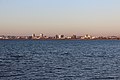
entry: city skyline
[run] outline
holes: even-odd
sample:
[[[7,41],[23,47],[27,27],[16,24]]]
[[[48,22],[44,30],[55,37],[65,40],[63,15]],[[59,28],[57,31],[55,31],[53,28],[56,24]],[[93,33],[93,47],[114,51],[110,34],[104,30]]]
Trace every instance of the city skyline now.
[[[33,33],[37,34],[42,33],[46,34],[48,36],[56,34],[72,35],[74,34],[79,35],[83,35],[88,34],[96,36],[107,36],[112,35],[119,36],[120,34],[120,22],[119,24],[120,18],[120,9],[119,11],[120,5],[119,6],[120,2],[119,0],[96,0],[58,0],[60,1],[54,0],[0,0],[0,35],[30,35]]]
[[[42,34],[36,35],[37,34],[33,34],[30,36],[25,36],[27,35],[22,36],[18,36],[8,35],[0,35],[0,40],[120,40],[120,36],[95,36],[87,34],[85,35],[76,35],[74,34],[70,36],[67,36],[63,34],[58,34],[60,35],[55,34],[54,36],[47,36],[41,33]]]

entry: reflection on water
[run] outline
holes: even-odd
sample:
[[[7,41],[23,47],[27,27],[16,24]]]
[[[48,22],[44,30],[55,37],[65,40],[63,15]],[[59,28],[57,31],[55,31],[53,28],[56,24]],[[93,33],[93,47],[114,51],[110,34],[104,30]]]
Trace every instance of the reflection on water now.
[[[0,44],[0,80],[120,80],[120,41],[114,40],[110,40],[106,41],[102,40],[95,40],[97,41],[89,40],[88,41],[82,40],[57,40],[39,41],[29,40],[31,41],[25,40],[21,41],[13,40],[9,40],[3,41],[1,39]]]

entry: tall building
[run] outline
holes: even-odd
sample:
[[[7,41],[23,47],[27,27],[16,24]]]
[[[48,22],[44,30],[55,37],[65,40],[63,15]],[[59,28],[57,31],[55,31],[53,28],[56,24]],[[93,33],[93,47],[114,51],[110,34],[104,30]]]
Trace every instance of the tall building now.
[[[39,35],[41,39],[42,38],[44,37],[42,33]]]
[[[58,35],[59,40],[60,39],[63,39],[64,37],[64,35]]]
[[[87,34],[87,35],[84,36],[85,39],[92,39],[92,36],[91,36]]]
[[[60,37],[57,35],[55,35],[55,39],[58,39]]]
[[[72,39],[76,39],[76,35],[72,35],[71,37]]]
[[[34,34],[32,34],[32,39],[34,39],[36,35]]]

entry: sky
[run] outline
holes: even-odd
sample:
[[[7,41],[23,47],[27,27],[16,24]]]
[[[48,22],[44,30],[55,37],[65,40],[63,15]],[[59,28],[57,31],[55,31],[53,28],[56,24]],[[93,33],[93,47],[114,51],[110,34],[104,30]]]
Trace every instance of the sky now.
[[[98,36],[102,36],[115,35],[120,36],[120,0],[0,0],[0,35],[30,35],[33,33],[38,34],[42,33],[48,36],[57,34],[72,35],[74,34],[79,35],[83,35],[88,34]]]

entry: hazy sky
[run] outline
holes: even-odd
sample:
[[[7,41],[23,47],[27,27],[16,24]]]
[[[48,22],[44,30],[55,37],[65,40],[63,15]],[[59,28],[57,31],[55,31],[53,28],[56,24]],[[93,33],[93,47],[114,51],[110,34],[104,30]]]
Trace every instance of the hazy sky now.
[[[39,34],[41,33],[45,33],[43,34],[48,35],[61,34],[70,35],[74,34],[79,35],[89,34],[94,35],[120,35],[120,0],[0,0],[0,35],[30,35],[33,33]]]

